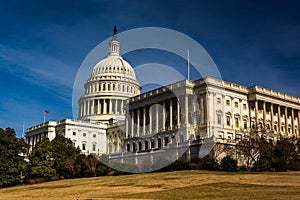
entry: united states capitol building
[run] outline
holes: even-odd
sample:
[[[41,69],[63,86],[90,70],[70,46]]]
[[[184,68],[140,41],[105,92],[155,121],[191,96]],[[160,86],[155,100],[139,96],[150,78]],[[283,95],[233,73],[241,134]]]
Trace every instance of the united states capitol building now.
[[[179,148],[181,143],[190,146],[209,137],[219,143],[235,143],[249,134],[250,129],[265,129],[273,138],[299,136],[300,130],[300,98],[258,86],[247,87],[209,77],[202,78],[198,80],[184,80],[140,94],[141,88],[131,65],[123,59],[120,53],[120,42],[116,39],[118,35],[114,34],[109,44],[109,52],[106,58],[96,64],[84,86],[85,92],[78,100],[79,108],[78,119],[65,119],[61,121],[49,121],[26,129],[26,140],[32,147],[44,137],[54,139],[57,134],[61,134],[68,138],[85,153],[90,153],[98,155],[107,154],[117,157],[126,156],[126,153],[143,154],[157,151],[174,146]]]

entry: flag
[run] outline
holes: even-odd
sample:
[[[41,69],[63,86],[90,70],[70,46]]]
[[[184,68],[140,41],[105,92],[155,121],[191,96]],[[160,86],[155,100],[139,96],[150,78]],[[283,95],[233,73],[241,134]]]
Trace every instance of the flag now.
[[[46,110],[45,109],[44,113],[47,117],[48,114],[48,111]]]

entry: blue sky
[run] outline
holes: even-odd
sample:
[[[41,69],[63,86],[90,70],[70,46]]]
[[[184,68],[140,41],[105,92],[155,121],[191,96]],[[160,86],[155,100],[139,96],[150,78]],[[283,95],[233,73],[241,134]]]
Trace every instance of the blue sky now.
[[[138,0],[90,1],[15,1],[1,1],[0,12],[0,128],[12,127],[17,131],[17,135],[21,137],[23,121],[27,127],[43,122],[43,116],[45,108],[50,112],[46,120],[60,120],[67,117],[72,118],[72,88],[76,73],[84,59],[93,48],[112,35],[113,26],[117,24],[119,32],[140,27],[162,27],[172,29],[186,34],[201,44],[207,51],[213,59],[218,67],[224,80],[241,84],[246,86],[259,85],[300,97],[300,81],[299,77],[300,51],[300,4],[299,0],[273,1],[208,0],[204,1],[142,1]],[[134,67],[150,61],[164,64],[177,66],[185,62],[159,52],[146,50],[142,52],[134,52],[123,55]]]

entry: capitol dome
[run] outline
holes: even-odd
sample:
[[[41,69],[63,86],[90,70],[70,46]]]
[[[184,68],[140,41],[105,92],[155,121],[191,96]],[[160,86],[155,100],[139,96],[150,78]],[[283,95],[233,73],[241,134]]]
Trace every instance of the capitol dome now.
[[[120,43],[117,39],[116,30],[109,44],[110,49],[108,55],[102,60],[97,63],[93,69],[90,77],[84,85],[85,90],[85,94],[81,96],[78,102],[79,104],[79,113],[78,118],[82,120],[95,120],[103,122],[107,122],[111,119],[120,120],[125,120],[125,104],[127,99],[140,94],[141,88],[136,78],[135,73],[132,67],[128,62],[124,60],[120,54]]]

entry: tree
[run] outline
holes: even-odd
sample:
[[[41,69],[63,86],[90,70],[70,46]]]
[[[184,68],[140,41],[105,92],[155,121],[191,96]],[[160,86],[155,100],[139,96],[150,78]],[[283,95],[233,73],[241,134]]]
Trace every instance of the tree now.
[[[96,176],[97,172],[96,174],[96,169],[99,162],[99,160],[97,160],[94,156],[90,155],[86,156],[88,157],[83,158],[83,162],[86,166],[88,172],[87,172],[86,176]]]
[[[257,161],[259,154],[259,144],[258,139],[254,138],[246,138],[242,140],[236,145],[237,151],[239,151],[241,155],[245,158],[246,164],[245,162],[247,170],[250,171],[253,164]]]
[[[32,178],[44,178],[48,180],[53,176],[57,174],[54,166],[53,149],[53,148],[49,139],[48,138],[44,138],[44,139],[37,143],[36,145],[31,152],[29,156],[30,163],[29,168],[29,177]]]
[[[24,159],[28,152],[30,145],[26,144],[23,138],[17,138],[14,129],[8,128],[4,130],[0,128],[0,184],[0,188],[14,185],[21,181],[26,171],[27,163]]]
[[[51,142],[51,143],[53,150],[53,154],[52,156],[54,160],[54,167],[56,171],[59,176],[64,176],[68,178],[73,178],[75,174],[74,168],[74,164],[77,157],[80,153],[79,149],[75,148],[73,143],[70,139],[65,137],[62,135],[58,134]]]

